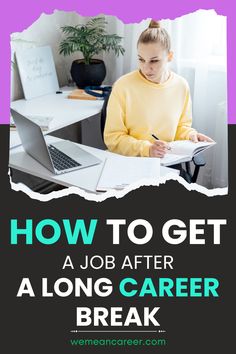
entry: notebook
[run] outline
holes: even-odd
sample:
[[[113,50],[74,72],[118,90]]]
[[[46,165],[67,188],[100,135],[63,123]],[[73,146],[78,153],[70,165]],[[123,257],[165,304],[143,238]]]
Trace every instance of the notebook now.
[[[41,129],[45,131],[45,130],[49,130],[50,126],[51,121],[52,123],[53,117],[49,116],[42,116],[36,115],[30,116],[32,115],[28,115],[25,117],[29,119],[38,125]],[[12,117],[10,119],[10,126],[11,130],[16,130],[16,126]]]
[[[199,142],[195,143],[191,141],[187,140],[177,140],[179,141],[174,141],[169,143],[169,147],[172,149],[168,151],[168,152],[161,160],[161,165],[166,166],[168,166],[192,160],[193,157],[198,154],[215,145],[217,143],[213,142]]]
[[[98,98],[87,93],[82,89],[75,89],[77,90],[73,90],[68,96],[69,99],[73,99],[86,100],[97,100]],[[103,91],[98,91],[96,92],[100,93]]]
[[[150,181],[156,179],[160,176],[160,158],[134,157],[129,157],[118,155],[113,155],[112,157],[108,157],[105,162],[98,182],[96,190],[102,192],[113,189],[120,190],[131,184],[139,181],[145,179],[150,179]]]

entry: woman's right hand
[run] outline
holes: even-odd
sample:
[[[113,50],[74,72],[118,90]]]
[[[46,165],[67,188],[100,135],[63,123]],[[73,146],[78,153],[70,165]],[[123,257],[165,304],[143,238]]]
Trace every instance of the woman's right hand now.
[[[169,145],[165,141],[157,140],[150,146],[149,152],[149,156],[152,157],[156,157],[160,158],[164,157],[164,156],[169,149]]]

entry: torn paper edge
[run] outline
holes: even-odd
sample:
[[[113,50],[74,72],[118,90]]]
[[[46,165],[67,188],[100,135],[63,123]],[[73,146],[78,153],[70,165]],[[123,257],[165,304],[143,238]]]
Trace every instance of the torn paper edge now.
[[[12,189],[17,192],[21,191],[28,195],[30,198],[45,202],[67,196],[73,195],[77,195],[84,198],[89,201],[101,202],[109,198],[114,197],[118,199],[123,197],[129,193],[141,187],[146,186],[158,187],[165,184],[169,181],[177,181],[189,191],[196,191],[209,197],[219,196],[223,196],[228,194],[228,187],[220,188],[208,189],[195,183],[189,183],[175,173],[170,173],[165,176],[153,179],[143,179],[133,183],[121,190],[110,190],[106,192],[101,193],[89,192],[80,188],[76,187],[67,187],[59,191],[54,191],[47,194],[41,194],[41,193],[32,191],[31,189],[22,183],[18,183],[12,182],[11,177],[9,176]]]

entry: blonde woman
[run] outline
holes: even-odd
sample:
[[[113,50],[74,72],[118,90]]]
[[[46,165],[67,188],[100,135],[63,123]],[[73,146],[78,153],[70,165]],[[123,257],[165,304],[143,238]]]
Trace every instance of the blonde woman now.
[[[139,69],[120,77],[114,85],[109,100],[107,108],[107,116],[104,134],[104,140],[109,150],[127,156],[138,156],[163,157],[168,149],[168,142],[179,140],[188,139],[194,142],[201,141],[213,141],[208,137],[192,128],[192,121],[191,100],[189,86],[185,79],[178,75],[168,69],[168,63],[173,59],[173,54],[169,35],[165,29],[161,27],[159,22],[152,20],[148,28],[140,34],[137,46]],[[158,139],[153,138],[154,134]]]

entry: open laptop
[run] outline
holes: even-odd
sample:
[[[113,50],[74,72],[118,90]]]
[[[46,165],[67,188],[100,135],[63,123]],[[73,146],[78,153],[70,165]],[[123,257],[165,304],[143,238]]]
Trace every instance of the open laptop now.
[[[55,174],[60,174],[73,171],[73,170],[80,169],[101,163],[101,160],[84,150],[74,143],[66,140],[62,140],[51,144],[47,144],[40,127],[29,119],[12,109],[11,108],[11,113],[25,151],[48,169]]]

